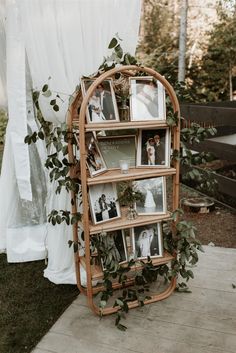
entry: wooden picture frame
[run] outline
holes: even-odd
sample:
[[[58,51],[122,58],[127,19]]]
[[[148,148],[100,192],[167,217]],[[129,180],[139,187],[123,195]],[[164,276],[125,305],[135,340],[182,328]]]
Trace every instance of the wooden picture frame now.
[[[138,140],[137,155],[136,159],[137,163],[137,167],[145,167],[166,168],[170,167],[170,156],[171,136],[169,128],[160,128],[156,129],[143,129],[139,130]]]
[[[163,240],[161,222],[147,225],[144,225],[132,228],[132,235],[135,252],[135,259],[147,259],[147,257],[154,258],[163,257]]]
[[[161,82],[157,80],[150,76],[143,77],[133,77],[129,78],[130,88],[130,121],[143,121],[162,120],[166,120],[165,94],[165,89]]]
[[[136,167],[136,135],[123,135],[121,136],[114,136],[98,137],[98,144],[102,155],[108,168],[111,169],[115,169],[120,168],[119,160],[125,160],[129,161],[129,167]]]
[[[86,114],[87,124],[100,123],[107,123],[107,124],[119,121],[119,116],[115,93],[113,88],[112,79],[106,79],[100,84],[96,87],[92,95],[89,100]],[[81,88],[83,97],[85,96],[88,89],[95,80],[96,79],[89,79],[81,78]]]
[[[161,215],[166,213],[166,182],[165,177],[160,177],[152,178],[148,179],[136,180],[134,184],[136,189],[142,193],[144,197],[144,201],[137,201],[135,205],[136,210],[139,215]]]
[[[86,133],[85,140],[87,155],[86,163],[91,177],[93,177],[99,174],[104,173],[107,169],[107,167],[102,155],[100,151],[96,140],[93,134],[93,133],[88,132],[90,133]]]
[[[121,217],[120,207],[117,201],[117,193],[116,188],[114,183],[104,183],[106,184],[91,185],[89,189],[89,198],[91,214],[92,220],[94,224],[98,224],[106,222]]]

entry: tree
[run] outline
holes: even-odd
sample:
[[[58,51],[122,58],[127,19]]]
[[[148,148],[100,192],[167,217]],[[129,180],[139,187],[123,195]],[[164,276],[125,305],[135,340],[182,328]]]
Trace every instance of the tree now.
[[[177,80],[178,56],[178,38],[177,34],[179,25],[177,14],[173,10],[170,3],[168,6],[168,1],[160,0],[161,1],[151,0],[144,0],[143,5],[143,13],[141,25],[141,41],[138,50],[137,55],[142,61],[146,65],[154,68],[168,79],[172,78],[172,82]]]
[[[218,10],[219,22],[216,23],[210,33],[209,45],[206,53],[202,59],[201,68],[198,79],[200,79],[203,83],[203,89],[200,93],[202,98],[209,101],[226,100],[232,99],[233,85],[234,76],[236,78],[236,10],[235,6],[228,8],[221,1],[218,5]]]

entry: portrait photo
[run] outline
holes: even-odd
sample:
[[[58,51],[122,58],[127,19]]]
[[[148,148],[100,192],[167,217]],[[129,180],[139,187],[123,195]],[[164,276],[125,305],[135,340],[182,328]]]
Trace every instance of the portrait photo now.
[[[139,132],[137,154],[137,166],[159,167],[161,168],[170,166],[170,140],[171,142],[170,133],[170,129],[166,128],[160,129],[154,129],[140,130]]]
[[[127,261],[127,257],[125,244],[124,231],[122,230],[116,230],[114,231],[106,232],[106,235],[104,235],[103,239],[104,247],[110,252],[108,253],[112,255],[112,260],[113,259],[119,263],[123,263]],[[111,258],[107,257],[106,259],[102,259],[103,268],[106,269],[106,267],[110,264]]]
[[[148,77],[134,77],[130,78],[130,117],[131,121],[159,120],[166,120],[165,97],[165,90],[163,85],[157,80],[152,77],[146,76]]]
[[[86,163],[91,177],[95,176],[106,171],[107,169],[106,165],[98,146],[97,142],[92,133],[87,133],[85,137],[85,140],[87,155]]]
[[[162,235],[161,224],[159,223],[156,223],[152,224],[143,226],[135,227],[132,230],[134,240],[135,254],[135,258],[138,259],[147,259],[147,257],[153,258],[162,257],[163,255],[163,248]]]
[[[89,197],[91,214],[93,223],[96,224],[108,221],[112,219],[120,217],[120,210],[119,203],[115,200],[117,200],[117,193],[116,189],[115,184],[109,183],[94,185],[90,186],[89,191]]]
[[[114,90],[112,84],[112,79],[107,79],[97,86],[89,100],[88,105],[87,114],[86,112],[87,123],[107,123],[117,121],[119,121],[119,117],[117,105]],[[81,79],[81,86],[83,97],[85,96],[88,89],[94,81],[94,79]]]
[[[155,215],[162,214],[166,213],[166,192],[165,177],[157,177],[153,178],[135,181],[134,185],[135,185],[136,190],[140,191],[143,195],[143,201],[137,201],[135,207],[136,205],[136,210],[139,215]]]

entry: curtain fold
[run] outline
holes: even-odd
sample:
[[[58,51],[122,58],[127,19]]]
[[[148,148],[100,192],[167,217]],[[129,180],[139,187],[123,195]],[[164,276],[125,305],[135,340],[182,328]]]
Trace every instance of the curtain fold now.
[[[57,125],[65,121],[69,98],[79,83],[81,76],[91,74],[96,71],[102,62],[104,57],[109,55],[108,44],[117,32],[122,39],[122,46],[124,50],[134,54],[137,42],[141,7],[141,0],[78,0],[36,0],[32,1],[24,0],[8,0],[8,15],[10,19],[17,15],[17,20],[12,27],[8,27],[7,39],[11,44],[15,36],[18,40],[14,47],[8,44],[8,56],[12,58],[9,63],[11,70],[7,73],[8,86],[9,111],[11,111],[11,120],[14,124],[9,123],[7,139],[12,138],[13,144],[21,143],[27,132],[26,79],[24,73],[25,68],[23,64],[25,51],[27,55],[32,79],[33,90],[40,90],[46,82],[52,92],[52,97],[40,96],[40,107],[43,113],[45,120],[50,121]],[[47,240],[42,229],[48,249],[48,266],[44,275],[56,283],[75,283],[75,277],[72,251],[68,247],[67,242],[71,235],[70,227],[59,226],[55,227],[46,226]],[[10,175],[9,189],[16,190],[15,180],[18,179],[18,189],[20,193],[20,199],[34,200],[34,191],[32,187],[32,173],[36,172],[30,168],[30,156],[26,146],[15,149],[13,145],[12,150],[8,147],[8,153],[12,153],[15,163],[15,174]],[[69,207],[68,196],[63,193],[55,196],[55,183],[47,186],[49,190],[46,203],[47,212],[59,205],[61,210]],[[56,97],[60,108],[59,112],[55,112],[48,102]],[[3,163],[4,170],[3,175],[9,174],[6,170],[7,164]],[[5,206],[0,200],[0,210]],[[14,80],[13,72],[17,77],[17,84]],[[16,100],[11,99],[14,90]],[[42,183],[42,174],[37,182]],[[2,224],[2,228],[8,228],[7,224]],[[12,246],[12,242],[5,240],[8,244]],[[45,223],[43,221],[40,226],[44,227]],[[2,235],[0,232],[0,246]],[[21,231],[24,232],[24,224]]]

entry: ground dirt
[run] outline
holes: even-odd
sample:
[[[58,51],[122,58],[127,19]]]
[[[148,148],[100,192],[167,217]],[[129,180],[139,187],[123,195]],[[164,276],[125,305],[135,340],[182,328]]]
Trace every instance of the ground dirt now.
[[[222,247],[231,248],[236,248],[236,209],[235,211],[231,208],[225,207],[221,204],[217,203],[216,202],[214,210],[208,213],[194,213],[196,212],[185,211],[184,218],[185,219],[192,222],[196,226],[197,230],[197,237],[203,245],[208,245],[208,244]],[[193,190],[182,185],[181,184],[180,193],[180,199],[189,197],[198,196],[199,194]]]

